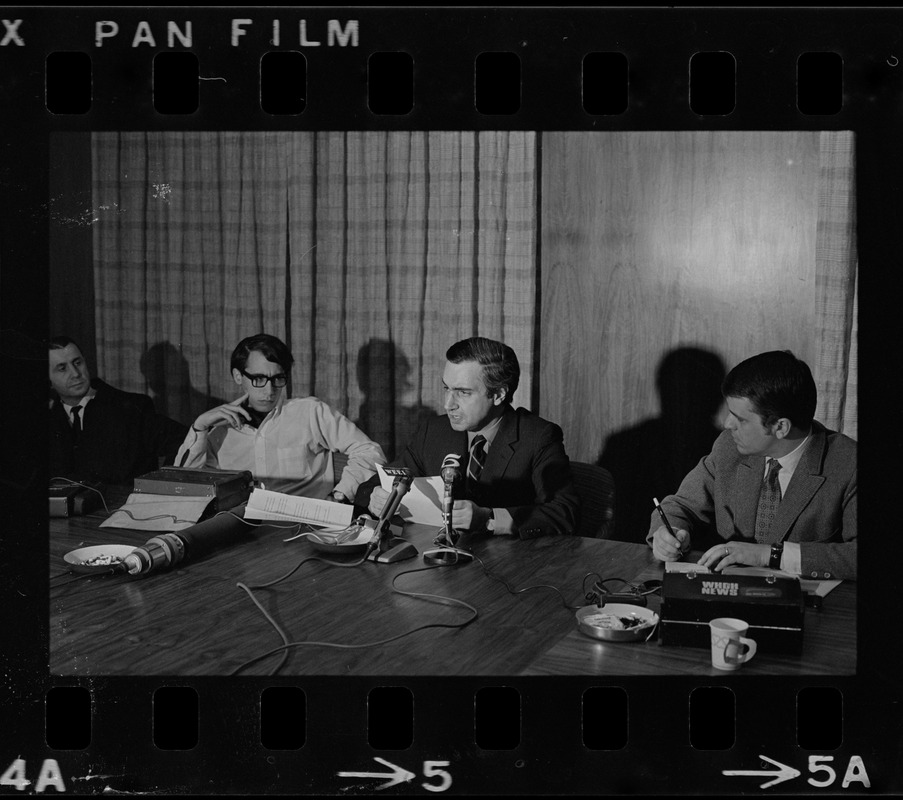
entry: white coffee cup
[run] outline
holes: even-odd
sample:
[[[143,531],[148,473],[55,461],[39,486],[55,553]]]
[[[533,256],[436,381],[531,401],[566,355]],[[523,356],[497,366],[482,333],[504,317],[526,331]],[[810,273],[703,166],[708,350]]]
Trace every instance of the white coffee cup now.
[[[731,618],[718,618],[710,621],[711,641],[711,654],[712,664],[715,668],[723,670],[736,670],[742,664],[750,660],[756,653],[757,645],[755,641],[744,636],[748,630],[748,624],[742,620]]]

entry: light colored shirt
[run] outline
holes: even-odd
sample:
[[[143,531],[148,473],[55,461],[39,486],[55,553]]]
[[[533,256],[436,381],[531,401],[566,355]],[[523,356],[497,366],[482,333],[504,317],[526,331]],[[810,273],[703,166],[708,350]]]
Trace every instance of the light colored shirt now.
[[[175,459],[175,465],[191,468],[211,467],[229,470],[249,470],[257,481],[274,491],[323,499],[333,490],[353,498],[359,485],[375,474],[377,464],[387,463],[382,448],[343,415],[316,397],[284,399],[285,395],[257,428],[245,423],[238,430],[226,425],[200,432],[190,429]],[[334,485],[333,452],[343,452],[349,457],[338,484]]]
[[[778,473],[778,480],[782,498],[785,496],[793,474],[811,438],[811,429],[802,442],[791,452],[777,459],[782,468]],[[781,557],[780,569],[786,572],[799,575],[801,571],[801,556],[799,543],[785,542]],[[769,459],[766,457],[763,478],[767,472]]]
[[[487,455],[494,439],[499,429],[502,418],[501,415],[483,429],[479,431],[468,431],[468,463],[473,444],[474,436],[481,435],[487,440],[483,448]],[[513,519],[509,511],[505,508],[493,508],[494,528],[493,534],[508,534],[512,533],[513,527]]]

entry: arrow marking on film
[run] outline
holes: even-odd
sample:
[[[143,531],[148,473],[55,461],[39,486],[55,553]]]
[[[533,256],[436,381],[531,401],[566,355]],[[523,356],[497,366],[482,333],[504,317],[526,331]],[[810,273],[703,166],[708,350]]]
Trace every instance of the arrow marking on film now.
[[[758,771],[748,770],[723,770],[722,774],[726,776],[774,776],[773,780],[761,784],[760,788],[766,788],[797,777],[801,774],[800,771],[769,758],[761,754],[759,758],[770,763],[779,769],[775,770],[762,770]]]
[[[388,788],[402,782],[410,782],[415,778],[415,774],[386,760],[374,756],[374,760],[390,768],[393,772],[389,773],[359,772],[339,772],[338,775],[342,777],[383,778],[389,778],[389,780],[375,788],[378,790]]]

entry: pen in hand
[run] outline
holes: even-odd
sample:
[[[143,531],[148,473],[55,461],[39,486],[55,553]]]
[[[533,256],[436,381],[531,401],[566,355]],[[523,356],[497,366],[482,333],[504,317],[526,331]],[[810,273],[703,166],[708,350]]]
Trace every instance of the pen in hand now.
[[[653,498],[654,503],[668,531],[673,538],[677,539],[676,534],[669,521],[664,511],[657,498]],[[683,555],[683,545],[678,539],[681,555]]]

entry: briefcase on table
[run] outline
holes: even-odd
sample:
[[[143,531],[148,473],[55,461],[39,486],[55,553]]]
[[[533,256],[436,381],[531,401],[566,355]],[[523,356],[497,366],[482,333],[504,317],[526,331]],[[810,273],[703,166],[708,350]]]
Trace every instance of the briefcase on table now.
[[[709,622],[714,618],[725,617],[741,619],[749,624],[748,637],[756,641],[760,652],[799,654],[803,648],[804,596],[798,579],[778,576],[682,572],[666,572],[663,577],[659,638],[662,645],[683,645],[709,648],[711,644]]]
[[[206,510],[205,517],[217,512],[230,509],[248,500],[252,488],[253,477],[250,471],[231,471],[211,469],[192,469],[176,467],[165,467],[134,478],[134,492],[158,495],[210,498],[210,504]]]

